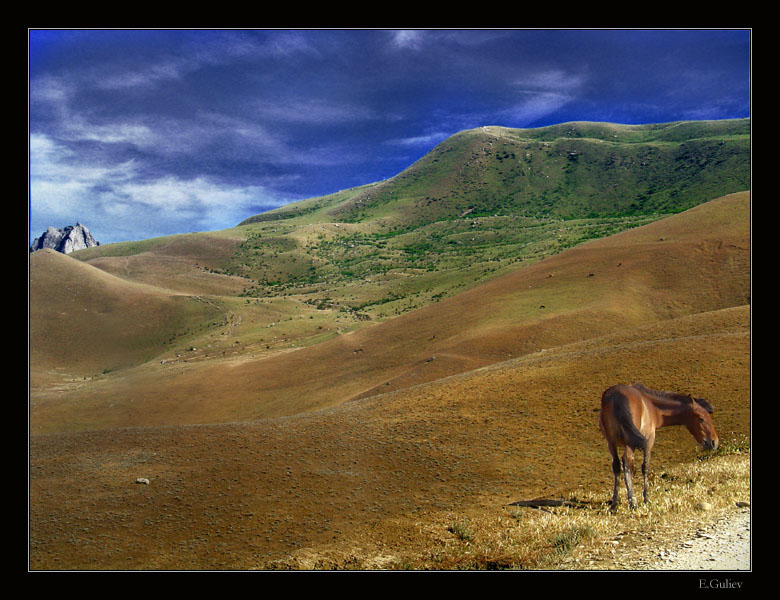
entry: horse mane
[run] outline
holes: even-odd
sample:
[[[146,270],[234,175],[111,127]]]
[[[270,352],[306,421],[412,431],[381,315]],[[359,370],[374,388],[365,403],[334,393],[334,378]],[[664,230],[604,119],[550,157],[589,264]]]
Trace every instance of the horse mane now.
[[[661,402],[666,401],[672,401],[680,403],[689,403],[694,402],[698,404],[710,413],[714,413],[714,408],[706,399],[700,398],[694,398],[688,394],[656,390],[649,388],[641,383],[635,382],[630,385],[653,399]]]
[[[635,382],[630,385],[645,394],[659,400],[669,400],[682,403],[684,402],[689,403],[694,399],[689,395],[687,394],[650,389],[642,383]]]

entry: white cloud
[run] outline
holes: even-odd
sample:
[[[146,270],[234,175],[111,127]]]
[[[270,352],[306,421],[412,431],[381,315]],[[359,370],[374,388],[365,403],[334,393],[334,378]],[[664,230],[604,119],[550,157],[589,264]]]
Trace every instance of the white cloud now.
[[[255,105],[258,116],[268,119],[293,123],[322,124],[327,125],[369,120],[379,118],[375,111],[359,105],[326,100],[306,98],[302,100],[280,101],[258,101]]]
[[[551,114],[577,99],[577,95],[583,88],[587,79],[586,74],[576,73],[572,74],[559,69],[553,69],[526,74],[513,82],[513,89],[518,99],[499,114],[510,118],[515,122],[532,122]]]
[[[585,81],[585,76],[582,74],[572,74],[559,70],[556,69],[528,74],[515,81],[514,84],[517,89],[537,92],[541,91],[562,93],[573,92],[582,87]]]
[[[30,84],[30,102],[37,102],[57,106],[66,103],[71,93],[72,85],[62,78],[48,75],[31,79]]]
[[[437,132],[429,134],[411,137],[388,140],[386,143],[391,145],[410,146],[431,146],[449,137],[453,133],[447,132]]]
[[[191,60],[166,60],[156,64],[152,64],[142,70],[129,70],[117,72],[95,74],[93,82],[96,87],[101,89],[118,90],[137,88],[152,88],[163,82],[180,78],[184,73],[197,67],[197,63]]]
[[[80,73],[86,83],[105,89],[153,88],[162,83],[179,79],[205,66],[220,66],[248,59],[283,58],[298,54],[316,54],[317,52],[300,32],[292,31],[280,31],[266,39],[261,40],[244,31],[211,31],[206,35],[200,35],[190,38],[186,34],[179,39],[180,47],[176,52],[161,55],[157,60],[146,65],[143,70],[125,69],[121,65],[113,64],[103,69],[96,69]]]
[[[84,166],[73,162],[69,151],[44,135],[37,134],[30,137],[30,205],[32,236],[36,236],[48,226],[62,226],[80,221],[89,227],[98,240],[138,239],[193,230],[215,230],[234,226],[259,206],[279,206],[287,201],[271,194],[261,186],[236,186],[217,183],[202,176],[188,181],[172,176],[150,181],[138,180],[133,161],[110,167]]]
[[[524,123],[529,123],[540,119],[560,109],[574,100],[574,97],[566,94],[554,93],[535,93],[507,108],[502,110],[500,114],[510,118],[515,122]]]
[[[398,48],[418,49],[422,46],[423,40],[423,32],[416,30],[400,30],[391,32],[393,45]]]
[[[89,124],[79,117],[67,123],[67,128],[63,133],[63,138],[75,141],[92,141],[109,144],[127,143],[139,147],[149,147],[157,145],[159,141],[159,134],[147,125],[120,121],[108,124]]]

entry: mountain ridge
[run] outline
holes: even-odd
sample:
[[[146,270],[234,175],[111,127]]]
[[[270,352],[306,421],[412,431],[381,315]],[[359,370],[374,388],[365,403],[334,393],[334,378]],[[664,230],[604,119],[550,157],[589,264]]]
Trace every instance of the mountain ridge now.
[[[419,209],[447,199],[452,206],[435,214],[441,218],[455,218],[465,213],[522,211],[573,218],[595,213],[601,216],[653,211],[678,212],[695,205],[695,198],[679,198],[704,183],[708,189],[703,196],[697,191],[698,197],[708,199],[749,188],[749,144],[750,122],[750,118],[719,121],[681,121],[663,124],[635,125],[583,122],[573,122],[531,129],[518,129],[494,126],[477,128],[456,133],[438,144],[421,158],[394,177],[327,196],[300,201],[245,219],[240,225],[289,218],[316,211],[319,203],[338,222],[362,222],[383,204],[402,200]],[[610,175],[604,182],[615,189],[599,206],[568,201],[569,188],[576,188],[581,196],[583,182],[592,185],[588,170]],[[480,190],[487,190],[492,196],[488,202],[477,197]],[[425,169],[425,183],[417,185],[415,181],[421,169]],[[719,174],[707,173],[708,165],[717,167]],[[596,192],[588,192],[591,204],[598,198]],[[668,182],[650,181],[653,177],[664,177]],[[529,194],[529,200],[517,198],[516,194]],[[677,187],[671,190],[666,188],[675,181]],[[621,148],[621,155],[609,152]],[[404,221],[396,216],[399,225]]]

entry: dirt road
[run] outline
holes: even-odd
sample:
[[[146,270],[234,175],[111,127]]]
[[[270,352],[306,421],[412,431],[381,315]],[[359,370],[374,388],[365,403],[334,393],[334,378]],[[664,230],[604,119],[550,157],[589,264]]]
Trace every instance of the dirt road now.
[[[652,562],[644,568],[656,570],[700,571],[709,570],[727,571],[751,569],[751,546],[750,542],[751,530],[750,508],[744,508],[738,512],[721,518],[710,526],[701,528],[692,539],[688,539],[675,546],[661,550]]]

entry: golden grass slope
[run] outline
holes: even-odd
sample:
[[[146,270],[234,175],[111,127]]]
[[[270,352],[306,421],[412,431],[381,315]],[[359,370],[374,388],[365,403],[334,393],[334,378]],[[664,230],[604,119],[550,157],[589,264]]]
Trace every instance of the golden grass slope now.
[[[209,362],[198,365],[166,365],[124,372],[59,395],[55,401],[39,401],[30,414],[34,432],[85,428],[169,425],[242,421],[290,415],[339,405],[348,400],[406,388],[506,360],[581,341],[704,312],[749,304],[750,259],[749,192],[724,197],[643,227],[605,239],[593,241],[494,280],[462,294],[380,324],[312,346],[255,360]]]
[[[225,230],[217,232],[175,235],[136,242],[127,242],[94,247],[80,251],[74,257],[121,278],[192,295],[233,295],[238,293],[248,284],[243,278],[214,273],[245,238],[234,230]]]
[[[737,307],[657,323],[402,390],[309,413],[245,423],[171,427],[125,428],[32,436],[30,447],[30,567],[35,569],[234,569],[537,568],[544,557],[555,554],[552,535],[570,520],[510,505],[522,500],[576,496],[594,503],[586,512],[605,511],[612,490],[609,458],[597,425],[600,393],[614,382],[636,380],[665,389],[687,390],[710,399],[716,408],[715,422],[723,443],[750,433],[749,308]],[[695,441],[684,429],[659,430],[651,466],[653,490],[686,483],[674,476],[676,465],[696,458]],[[644,512],[634,517],[611,517],[604,535],[610,540],[638,525]],[[716,502],[716,481],[702,480],[709,502]],[[522,535],[535,520],[552,532]],[[461,525],[475,537],[463,540],[454,528]],[[692,506],[687,508],[686,524],[695,519]],[[135,484],[137,477],[149,478],[150,485]]]
[[[29,288],[30,300],[30,348],[31,382],[34,387],[49,380],[59,381],[64,377],[91,377],[103,373],[144,363],[157,354],[167,341],[187,328],[211,319],[216,312],[213,306],[203,301],[149,285],[127,281],[63,254],[50,250],[42,250],[31,254]]]

